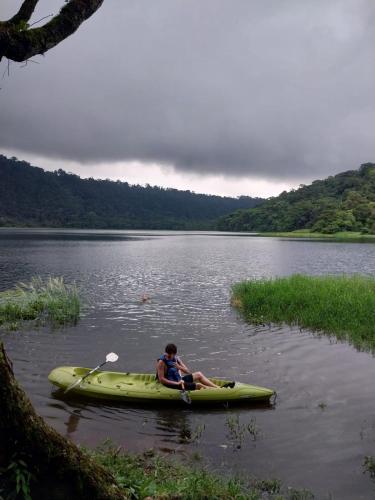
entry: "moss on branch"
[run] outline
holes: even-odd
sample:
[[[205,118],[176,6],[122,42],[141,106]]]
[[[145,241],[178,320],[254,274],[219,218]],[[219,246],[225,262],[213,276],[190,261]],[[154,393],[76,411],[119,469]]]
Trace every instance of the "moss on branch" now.
[[[50,21],[41,27],[32,29],[20,29],[20,21],[23,25],[28,18],[32,5],[27,9],[25,8],[25,13],[20,12],[13,18],[10,21],[0,24],[0,58],[5,57],[13,61],[22,62],[27,60],[36,55],[44,53],[55,46],[75,32],[83,22],[96,12],[103,2],[103,0],[70,0],[60,11],[58,15],[54,16]]]

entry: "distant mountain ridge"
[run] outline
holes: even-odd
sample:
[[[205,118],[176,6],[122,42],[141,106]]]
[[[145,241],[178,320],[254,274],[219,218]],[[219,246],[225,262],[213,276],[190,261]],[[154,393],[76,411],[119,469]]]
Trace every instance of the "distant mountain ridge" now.
[[[83,179],[76,175],[60,170],[53,172],[45,171],[26,162],[0,155],[0,226],[23,226],[119,229],[215,229],[218,218],[235,210],[253,207],[265,200],[243,196],[235,198],[198,194],[188,191],[148,186],[133,186],[125,182],[105,180]]]
[[[218,225],[219,230],[234,231],[273,232],[286,232],[305,229],[314,232],[330,234],[342,231],[356,231],[375,234],[375,163],[365,163],[357,170],[352,170],[341,173],[323,180],[316,180],[310,185],[303,185],[298,189],[282,193],[277,197],[271,198],[253,209],[239,210],[227,216],[220,218]]]

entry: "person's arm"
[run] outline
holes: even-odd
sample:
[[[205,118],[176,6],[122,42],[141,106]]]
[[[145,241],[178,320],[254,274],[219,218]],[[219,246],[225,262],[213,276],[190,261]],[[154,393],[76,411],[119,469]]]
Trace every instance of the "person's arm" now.
[[[183,382],[182,380],[178,382],[170,380],[165,377],[165,365],[163,361],[159,360],[157,364],[157,368],[158,380],[163,384],[174,385],[177,387],[184,387]]]
[[[177,360],[176,365],[178,369],[185,373],[191,373],[187,366],[183,363],[181,359],[179,357],[175,359]]]

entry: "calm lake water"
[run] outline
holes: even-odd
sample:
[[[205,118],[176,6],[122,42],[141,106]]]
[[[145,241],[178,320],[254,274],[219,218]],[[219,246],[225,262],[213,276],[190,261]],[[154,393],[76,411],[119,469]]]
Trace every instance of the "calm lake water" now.
[[[263,478],[279,478],[287,485],[311,490],[319,499],[374,499],[375,483],[363,469],[364,456],[375,455],[375,358],[335,339],[288,327],[256,327],[246,324],[229,303],[231,284],[247,278],[286,275],[297,272],[313,274],[338,273],[358,273],[375,275],[375,245],[368,243],[341,243],[254,237],[242,234],[142,231],[112,231],[0,230],[0,289],[4,290],[35,275],[64,276],[66,282],[76,282],[81,289],[85,305],[82,318],[77,326],[55,331],[45,328],[0,334],[14,363],[15,372],[39,413],[58,431],[79,443],[97,445],[108,437],[128,450],[140,451],[154,447],[165,452],[176,453],[183,461],[198,451],[211,469],[223,474],[232,473]],[[153,372],[156,359],[171,340],[177,344],[184,360],[192,369],[203,371],[210,376],[222,376],[277,389],[278,397],[275,406],[203,409],[128,406],[58,398],[47,379],[50,369],[60,365],[95,366],[103,361],[107,352],[114,351],[121,356],[114,369],[118,371]],[[230,427],[237,419],[241,428],[251,423],[257,430],[256,439],[246,430],[242,441],[231,436]],[[147,293],[152,300],[141,305],[142,294]]]

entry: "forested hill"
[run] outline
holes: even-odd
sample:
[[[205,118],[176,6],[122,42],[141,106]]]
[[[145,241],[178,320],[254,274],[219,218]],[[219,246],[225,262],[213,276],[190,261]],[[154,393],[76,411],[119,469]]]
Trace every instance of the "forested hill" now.
[[[15,225],[56,227],[130,229],[214,229],[218,217],[238,209],[252,207],[264,200],[247,197],[233,198],[198,194],[188,191],[147,186],[132,186],[125,182],[105,180],[82,179],[78,176],[62,171],[48,172],[15,158],[9,159],[0,154],[0,226]]]
[[[302,185],[299,189],[281,193],[278,197],[271,198],[255,208],[247,210],[240,210],[221,218],[218,223],[219,229],[228,231],[281,232],[308,229],[314,232],[320,232],[329,234],[344,231],[359,231],[365,233],[375,233],[375,163],[365,163],[357,170],[347,171],[323,180],[317,180],[306,186]]]

